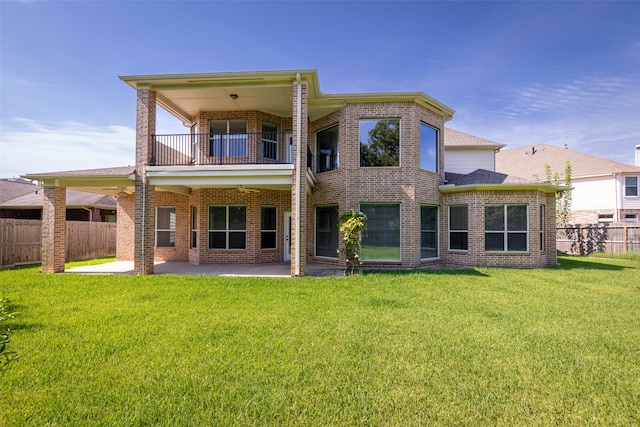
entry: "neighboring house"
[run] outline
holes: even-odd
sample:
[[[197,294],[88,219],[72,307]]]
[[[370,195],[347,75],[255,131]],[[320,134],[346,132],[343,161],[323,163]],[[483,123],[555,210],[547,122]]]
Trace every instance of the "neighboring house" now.
[[[42,216],[42,211],[44,192],[42,187],[22,179],[0,179],[0,218],[29,219],[41,220]],[[66,196],[66,220],[73,221],[116,222],[116,210],[117,204],[116,199],[112,196],[68,189]]]
[[[545,144],[537,144],[532,146],[501,150],[496,156],[496,170],[507,174],[540,181],[546,180],[545,165],[549,165],[551,173],[556,173],[564,180],[566,162],[569,161],[571,168],[572,203],[572,217],[570,222],[574,224],[587,224],[613,222],[619,223],[626,222],[637,223],[640,219],[640,165],[633,165],[618,162],[568,149]],[[640,145],[635,149],[640,152]]]
[[[290,262],[292,276],[304,275],[307,262],[344,265],[343,245],[336,222],[339,215],[352,209],[364,212],[369,220],[361,238],[365,268],[413,268],[442,265],[540,267],[556,264],[555,229],[555,194],[559,188],[547,183],[518,180],[493,172],[491,155],[469,145],[467,155],[477,154],[478,170],[456,169],[445,177],[445,124],[453,115],[453,109],[420,92],[338,94],[321,93],[316,70],[125,76],[121,79],[136,91],[136,166],[96,170],[30,174],[25,177],[39,180],[45,184],[45,208],[43,234],[43,272],[64,271],[62,206],[66,188],[89,188],[118,196],[118,259],[133,259],[136,274],[153,273],[154,260],[187,260],[193,263],[259,263]],[[183,135],[158,135],[156,131],[156,106],[164,108],[188,128]],[[494,151],[503,145],[490,142],[484,150]],[[455,160],[460,164],[474,163],[462,155]]]

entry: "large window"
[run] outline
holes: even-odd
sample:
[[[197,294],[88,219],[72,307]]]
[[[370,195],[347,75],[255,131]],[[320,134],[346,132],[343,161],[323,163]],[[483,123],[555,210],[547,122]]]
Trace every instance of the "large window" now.
[[[629,176],[625,177],[625,196],[638,196],[638,177],[636,176]]]
[[[435,128],[421,122],[420,127],[420,168],[426,170],[434,172],[438,172],[438,130]]]
[[[545,205],[540,205],[540,218],[539,222],[540,230],[539,235],[540,233],[540,250],[542,253],[545,249],[545,242],[544,238],[545,230]]]
[[[275,249],[277,246],[276,242],[277,240],[277,210],[276,206],[262,206],[261,211],[261,249]]]
[[[278,129],[277,125],[270,123],[264,122],[262,125],[262,154],[263,158],[278,160]]]
[[[210,120],[210,140],[211,144],[210,155],[217,157],[245,157],[247,154],[247,123],[245,119],[239,120]]]
[[[360,139],[360,167],[366,167],[389,166],[400,166],[400,119],[364,119],[360,121],[359,129]]]
[[[400,223],[400,204],[361,204],[360,208],[367,218],[367,227],[362,233],[361,244],[362,242],[362,256],[364,260],[400,260],[400,236],[401,232]]]
[[[454,205],[449,207],[449,250],[468,250],[468,209],[467,205]]]
[[[528,224],[527,205],[487,205],[485,208],[485,251],[509,251],[526,252],[528,248]]]
[[[421,206],[421,259],[435,258],[438,257],[438,206]]]
[[[338,141],[339,129],[337,124],[333,126],[317,132],[316,137],[317,153],[316,157],[317,161],[316,168],[317,173],[338,169]]]
[[[190,217],[191,230],[190,241],[190,247],[193,248],[197,248],[197,206],[191,206]]]
[[[213,205],[209,207],[209,241],[208,245],[209,249],[245,249],[246,245],[246,207],[242,205]]]
[[[161,248],[171,248],[175,247],[176,212],[175,211],[175,207],[156,207],[156,225],[155,229],[156,235],[156,247]]]
[[[338,258],[338,228],[337,224],[338,214],[338,206],[329,206],[327,207],[316,207],[316,256],[335,258]]]

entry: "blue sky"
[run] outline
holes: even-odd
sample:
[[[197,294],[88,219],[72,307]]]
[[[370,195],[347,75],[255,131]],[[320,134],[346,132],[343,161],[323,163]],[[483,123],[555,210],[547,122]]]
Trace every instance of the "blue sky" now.
[[[457,111],[447,126],[515,147],[549,143],[632,164],[634,146],[640,143],[640,2],[462,1],[369,2],[365,1],[230,2],[212,1],[0,1],[0,177],[30,173],[127,165],[134,162],[135,91],[122,82],[119,75],[317,68],[321,91],[329,93],[422,91]],[[178,121],[165,114],[159,116],[158,132],[188,132]]]

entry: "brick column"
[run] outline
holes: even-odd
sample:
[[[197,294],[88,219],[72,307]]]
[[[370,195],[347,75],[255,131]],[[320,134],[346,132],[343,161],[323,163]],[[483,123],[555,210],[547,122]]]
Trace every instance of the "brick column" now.
[[[136,157],[135,210],[134,267],[135,274],[154,274],[154,265],[155,195],[154,188],[148,184],[145,168],[152,160],[153,137],[155,133],[156,119],[156,92],[151,90],[147,87],[137,89],[136,134]]]
[[[300,83],[301,92],[300,107],[300,116],[298,120],[298,82],[294,80],[293,87],[293,136],[294,140],[293,149],[293,165],[294,167],[292,181],[291,208],[291,215],[292,225],[290,238],[292,243],[291,276],[297,275],[304,276],[306,267],[307,237],[307,151],[308,129],[308,116],[307,85],[304,81]],[[300,168],[299,185],[298,182],[298,167],[297,163],[298,153],[298,149],[300,153]],[[300,145],[298,145],[297,137],[298,133],[298,123],[300,123]],[[299,195],[300,205],[298,210],[296,204]],[[296,254],[299,249],[300,258],[296,261]],[[298,260],[298,269],[296,269],[296,263]],[[299,223],[300,227],[299,232],[297,229]]]
[[[42,247],[41,256],[43,273],[59,273],[64,272],[64,266],[66,255],[66,187],[44,186],[44,192],[42,218]]]

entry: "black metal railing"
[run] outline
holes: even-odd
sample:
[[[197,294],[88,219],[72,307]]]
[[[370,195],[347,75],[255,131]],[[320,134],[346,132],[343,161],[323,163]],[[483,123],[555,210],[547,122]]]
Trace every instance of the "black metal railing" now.
[[[218,165],[241,164],[292,164],[292,132],[265,132],[263,133],[222,133],[154,135],[153,153],[151,163],[157,166],[184,165]],[[312,162],[309,150],[307,150],[307,163]]]

